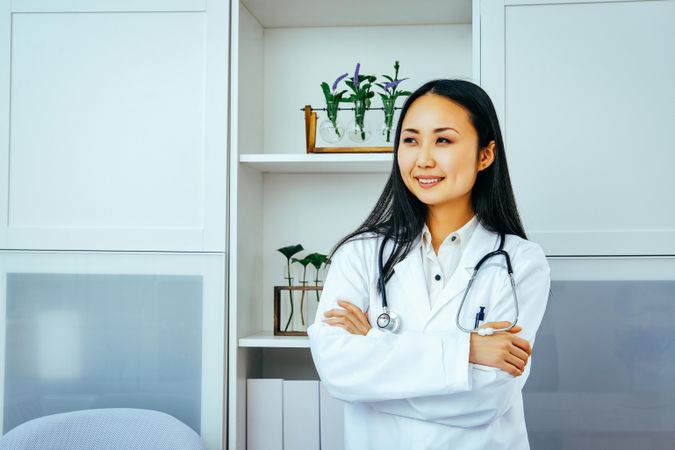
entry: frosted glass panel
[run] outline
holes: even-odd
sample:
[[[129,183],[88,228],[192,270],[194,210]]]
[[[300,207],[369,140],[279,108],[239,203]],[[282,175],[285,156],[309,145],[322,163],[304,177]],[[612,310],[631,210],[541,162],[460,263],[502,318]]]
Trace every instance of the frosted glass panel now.
[[[30,419],[54,413],[91,408],[124,407],[153,409],[169,413],[200,433],[202,362],[202,277],[195,275],[128,275],[7,273],[6,345],[4,417],[4,433]]]
[[[561,450],[616,450],[631,449],[654,450],[672,448],[675,441],[675,296],[675,281],[553,281],[551,298],[535,343],[531,373],[524,390],[525,413],[532,449]]]

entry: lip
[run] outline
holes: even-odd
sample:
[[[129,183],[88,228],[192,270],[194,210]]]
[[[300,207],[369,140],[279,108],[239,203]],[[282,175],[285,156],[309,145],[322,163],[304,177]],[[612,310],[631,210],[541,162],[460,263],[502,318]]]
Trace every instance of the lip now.
[[[416,176],[418,177],[414,177],[417,181],[419,186],[425,189],[428,189],[433,187],[439,184],[445,177],[435,176]],[[423,183],[419,180],[428,180],[431,179],[438,179],[438,181],[431,183]]]

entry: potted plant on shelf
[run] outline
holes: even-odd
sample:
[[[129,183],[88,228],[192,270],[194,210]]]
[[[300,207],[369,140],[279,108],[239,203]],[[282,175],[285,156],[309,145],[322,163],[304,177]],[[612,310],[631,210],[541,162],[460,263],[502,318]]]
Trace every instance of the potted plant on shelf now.
[[[284,331],[287,331],[293,317],[294,307],[293,292],[289,289],[293,286],[292,282],[291,269],[290,271],[291,258],[296,254],[304,249],[301,244],[295,244],[297,245],[288,246],[277,249],[286,257],[287,261],[287,276],[285,277],[288,281],[289,290],[290,308],[290,313],[287,321],[284,328]]]
[[[346,77],[349,73],[344,73],[335,80],[332,85],[332,90],[326,82],[322,82],[321,86],[325,97],[328,120],[324,120],[319,127],[319,132],[324,140],[329,143],[336,143],[340,141],[344,134],[344,126],[338,120],[338,107],[341,102],[348,102],[350,99],[342,97],[348,90],[337,91],[337,87],[340,81]]]
[[[359,75],[360,63],[357,63],[353,77],[344,82],[352,89],[353,93],[348,100],[354,103],[354,118],[350,123],[348,130],[349,137],[355,142],[360,143],[367,141],[371,135],[371,131],[365,120],[366,110],[370,107],[371,99],[376,94],[370,90],[372,84],[377,78],[372,75]]]
[[[411,95],[411,91],[396,91],[399,83],[409,78],[398,79],[398,74],[400,66],[398,59],[394,65],[395,73],[393,78],[387,75],[381,75],[389,81],[385,84],[379,83],[374,83],[384,91],[384,93],[379,93],[382,101],[384,114],[384,123],[381,130],[381,133],[386,142],[391,142],[391,133],[393,125],[393,121],[395,110],[396,99],[401,96],[407,96]]]

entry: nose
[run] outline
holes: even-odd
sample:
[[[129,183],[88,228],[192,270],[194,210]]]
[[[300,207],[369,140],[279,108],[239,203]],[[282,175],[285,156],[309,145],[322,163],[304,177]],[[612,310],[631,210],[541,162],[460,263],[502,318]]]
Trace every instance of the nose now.
[[[427,145],[420,145],[418,148],[418,152],[417,156],[416,165],[419,167],[432,167],[436,164],[432,157],[430,150]]]

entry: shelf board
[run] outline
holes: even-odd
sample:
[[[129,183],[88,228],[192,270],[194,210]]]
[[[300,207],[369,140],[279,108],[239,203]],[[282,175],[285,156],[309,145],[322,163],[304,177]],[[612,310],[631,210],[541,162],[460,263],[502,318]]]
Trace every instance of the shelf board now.
[[[370,154],[244,154],[240,156],[240,163],[244,164],[264,173],[387,173],[391,171],[392,153],[372,153]]]
[[[276,348],[309,348],[309,341],[307,336],[274,336],[273,331],[264,331],[248,336],[239,339],[239,347],[253,347]]]
[[[452,23],[470,23],[472,19],[472,0],[418,0],[414,2],[403,0],[372,0],[368,2],[357,0],[343,0],[336,8],[336,2],[328,0],[289,0],[282,2],[275,0],[241,0],[245,6],[265,28],[291,27],[342,26],[372,26],[410,24],[422,25]]]

